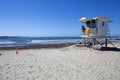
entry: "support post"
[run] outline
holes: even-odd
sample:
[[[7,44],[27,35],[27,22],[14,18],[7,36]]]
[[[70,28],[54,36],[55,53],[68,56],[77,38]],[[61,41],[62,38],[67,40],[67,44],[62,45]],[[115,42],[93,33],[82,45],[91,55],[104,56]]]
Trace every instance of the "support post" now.
[[[107,39],[105,39],[105,46],[107,49]]]
[[[92,49],[94,49],[94,39],[93,37],[92,44]]]

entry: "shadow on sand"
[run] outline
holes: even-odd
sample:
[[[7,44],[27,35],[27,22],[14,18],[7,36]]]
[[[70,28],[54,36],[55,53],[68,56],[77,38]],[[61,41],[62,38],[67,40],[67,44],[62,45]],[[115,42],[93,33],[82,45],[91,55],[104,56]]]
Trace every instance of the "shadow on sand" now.
[[[120,52],[120,48],[110,47],[102,47],[99,49],[97,50],[104,51],[116,51]]]

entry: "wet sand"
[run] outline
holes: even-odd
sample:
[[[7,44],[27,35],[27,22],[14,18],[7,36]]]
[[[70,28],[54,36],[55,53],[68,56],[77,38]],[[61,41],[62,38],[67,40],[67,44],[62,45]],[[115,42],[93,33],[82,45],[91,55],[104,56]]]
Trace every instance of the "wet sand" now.
[[[22,46],[15,46],[11,47],[13,46],[9,47],[0,47],[0,50],[15,50],[20,49],[18,50],[25,49],[36,49],[49,48],[60,48],[65,47],[76,44],[74,43],[65,43],[61,44],[54,44],[40,45],[36,45]]]

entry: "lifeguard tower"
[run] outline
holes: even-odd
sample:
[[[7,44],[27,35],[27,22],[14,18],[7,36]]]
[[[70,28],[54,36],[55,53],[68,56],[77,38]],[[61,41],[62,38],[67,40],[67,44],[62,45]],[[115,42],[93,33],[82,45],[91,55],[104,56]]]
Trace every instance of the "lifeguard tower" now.
[[[92,38],[107,38],[108,37],[109,29],[108,23],[112,21],[111,19],[105,16],[100,16],[102,17],[88,18],[84,17],[80,19],[81,22],[86,24],[86,29],[84,35],[82,33],[81,37]]]
[[[81,34],[82,32],[81,36],[85,41],[85,39],[89,40],[87,39],[92,39],[93,41],[92,42],[93,47],[94,45],[94,40],[99,39],[97,38],[104,39],[105,39],[105,47],[107,47],[107,40],[109,35],[108,34],[110,33],[109,28],[109,24],[108,26],[109,22],[111,22],[113,21],[109,18],[105,16],[100,16],[102,17],[88,18],[84,17],[80,19],[80,23],[81,22],[86,24],[85,29],[85,31],[82,30]],[[100,42],[98,41],[97,41],[98,43]]]

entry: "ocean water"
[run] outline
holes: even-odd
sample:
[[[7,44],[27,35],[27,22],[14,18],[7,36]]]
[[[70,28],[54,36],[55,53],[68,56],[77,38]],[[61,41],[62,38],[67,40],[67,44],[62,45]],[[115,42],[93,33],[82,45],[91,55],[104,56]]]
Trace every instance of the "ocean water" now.
[[[56,44],[71,43],[79,43],[83,40],[82,39],[81,37],[18,37],[20,36],[15,37],[3,36],[1,37],[0,38],[0,47],[5,47],[20,46],[26,46],[37,45],[41,45]],[[116,37],[112,37],[110,41],[114,42],[118,41],[116,42],[120,42],[120,36],[116,36]],[[117,41],[116,39],[117,38]]]
[[[82,40],[81,39],[80,37],[15,37],[3,36],[1,37],[0,38],[0,47],[5,47],[20,46],[25,46],[36,45],[40,45],[55,44],[70,43],[78,43]]]

